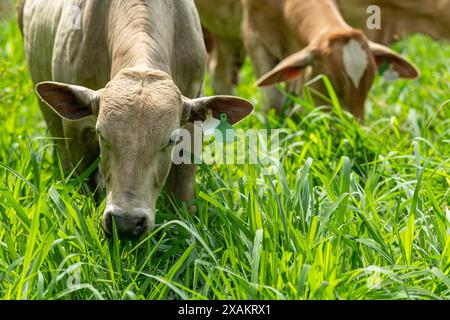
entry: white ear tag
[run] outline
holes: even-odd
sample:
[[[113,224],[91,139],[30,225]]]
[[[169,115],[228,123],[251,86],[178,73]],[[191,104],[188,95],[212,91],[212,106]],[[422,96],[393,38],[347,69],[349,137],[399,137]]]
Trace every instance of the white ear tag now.
[[[212,113],[213,112],[209,109],[207,109],[205,122],[204,120],[201,125],[201,127],[203,132],[205,136],[209,136],[214,135],[214,131],[218,126],[221,122],[220,120],[213,118]]]
[[[395,70],[393,65],[391,64],[390,64],[388,69],[383,73],[383,79],[387,82],[394,82],[398,80],[399,78],[399,73]]]

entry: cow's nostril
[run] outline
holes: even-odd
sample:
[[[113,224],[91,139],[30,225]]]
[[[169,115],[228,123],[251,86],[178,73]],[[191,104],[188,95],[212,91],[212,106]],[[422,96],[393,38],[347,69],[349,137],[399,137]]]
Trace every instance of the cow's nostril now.
[[[147,225],[147,220],[146,218],[142,218],[138,220],[135,227],[135,232],[136,236],[140,236],[146,232],[148,226]]]

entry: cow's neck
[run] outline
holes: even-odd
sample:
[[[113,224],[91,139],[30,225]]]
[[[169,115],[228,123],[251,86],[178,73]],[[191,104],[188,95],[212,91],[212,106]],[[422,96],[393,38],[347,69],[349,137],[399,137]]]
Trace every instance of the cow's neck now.
[[[158,31],[156,26],[150,24],[149,9],[144,1],[135,1],[118,1],[111,6],[109,14],[109,26],[107,43],[109,48],[111,60],[111,79],[122,69],[140,66],[160,70],[170,74],[170,62],[163,44],[157,37]],[[155,32],[155,37],[151,34]]]
[[[291,1],[290,4],[285,7],[285,15],[289,26],[297,38],[297,41],[303,46],[307,45],[319,35],[322,35],[327,33],[351,30],[351,28],[343,19],[334,0],[320,0],[318,1]]]

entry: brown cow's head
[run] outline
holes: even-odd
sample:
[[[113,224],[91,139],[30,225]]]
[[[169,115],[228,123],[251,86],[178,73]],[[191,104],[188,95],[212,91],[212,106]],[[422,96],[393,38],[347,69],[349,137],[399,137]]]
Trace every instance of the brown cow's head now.
[[[356,117],[362,120],[364,116],[364,103],[379,68],[391,68],[390,72],[396,72],[400,78],[411,79],[418,77],[418,71],[414,66],[398,54],[385,46],[368,41],[360,31],[350,30],[346,32],[324,34],[318,37],[302,50],[286,58],[273,69],[258,80],[257,85],[264,86],[289,81],[301,76],[305,79],[310,79],[317,75],[323,74],[329,77],[334,87],[342,105],[347,107]],[[326,91],[322,82],[317,82],[311,86],[325,95]],[[319,97],[317,103],[324,103]]]
[[[77,120],[93,115],[97,117],[96,128],[99,140],[101,161],[100,166],[105,185],[107,197],[103,221],[104,230],[110,234],[113,218],[119,234],[125,237],[138,237],[145,234],[154,227],[156,201],[171,167],[171,151],[176,141],[173,137],[173,132],[189,121],[204,118],[207,108],[216,116],[226,112],[234,124],[249,114],[254,109],[248,101],[234,97],[222,96],[194,99],[184,98],[177,87],[167,74],[159,71],[142,68],[123,69],[103,90],[95,91],[83,87],[51,82],[39,83],[36,88],[38,95],[63,118],[69,120]]]

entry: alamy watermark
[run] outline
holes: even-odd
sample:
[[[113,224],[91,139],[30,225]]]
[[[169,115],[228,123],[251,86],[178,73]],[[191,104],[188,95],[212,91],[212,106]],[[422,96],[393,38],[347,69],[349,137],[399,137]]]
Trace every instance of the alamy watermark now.
[[[177,141],[172,152],[172,162],[177,165],[182,164],[205,164],[209,165],[216,164],[240,164],[261,165],[269,168],[277,165],[280,161],[280,129],[228,129],[224,131],[214,129],[213,134],[205,135],[205,131],[202,127],[202,122],[195,121],[193,133],[186,129],[178,129],[173,132],[172,139]]]
[[[379,6],[375,5],[370,5],[367,9],[366,13],[370,15],[367,19],[366,23],[367,29],[372,30],[380,30],[381,28],[381,9]]]
[[[64,14],[64,18],[63,20],[66,25],[66,30],[81,30],[82,26],[82,11],[79,5],[76,4],[70,1],[65,5],[63,16]],[[367,7],[366,12],[369,16],[366,21],[366,25],[367,29],[372,30],[381,30],[381,8],[377,5],[371,5]]]

